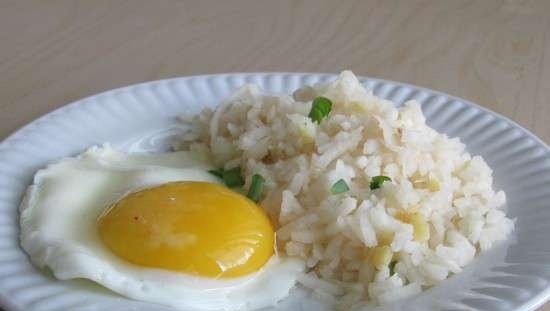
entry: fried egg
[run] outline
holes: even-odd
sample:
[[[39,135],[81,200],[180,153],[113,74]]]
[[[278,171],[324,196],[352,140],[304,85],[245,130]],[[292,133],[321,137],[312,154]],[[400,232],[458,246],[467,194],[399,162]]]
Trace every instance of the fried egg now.
[[[207,171],[213,168],[198,155],[191,152],[178,152],[144,155],[125,154],[105,146],[94,147],[77,157],[64,159],[38,171],[21,205],[21,244],[35,265],[50,268],[57,279],[87,278],[94,281],[120,294],[134,299],[157,303],[182,309],[205,310],[251,310],[274,305],[288,295],[305,264],[300,260],[280,257],[274,254],[274,238],[273,229],[265,213],[254,203],[243,196],[219,184],[219,180]]]

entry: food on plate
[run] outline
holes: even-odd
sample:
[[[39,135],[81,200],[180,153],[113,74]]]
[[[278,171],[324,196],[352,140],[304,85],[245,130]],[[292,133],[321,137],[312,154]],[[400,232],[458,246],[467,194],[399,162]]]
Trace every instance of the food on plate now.
[[[280,254],[300,258],[306,261],[308,271],[297,280],[312,291],[313,295],[346,310],[361,305],[368,300],[383,303],[412,295],[457,273],[480,252],[489,249],[498,241],[505,240],[515,225],[504,213],[505,193],[493,189],[492,171],[482,157],[470,155],[458,138],[450,138],[427,126],[419,103],[411,100],[400,107],[367,91],[351,72],[345,71],[333,82],[301,87],[292,96],[267,94],[254,85],[244,87],[213,109],[206,109],[196,116],[184,115],[181,120],[191,125],[190,131],[180,137],[177,148],[208,153],[214,164],[225,169],[241,166],[246,188],[250,183],[252,174],[261,175],[265,182],[259,203],[269,214],[277,231],[277,246]]]
[[[87,278],[123,295],[136,299],[168,305],[181,309],[204,310],[241,310],[256,309],[272,305],[288,295],[303,267],[302,260],[276,256],[273,247],[273,228],[265,214],[254,202],[222,185],[217,177],[207,172],[214,168],[195,153],[185,151],[151,155],[127,155],[106,146],[92,148],[76,158],[63,159],[38,172],[21,206],[21,244],[35,264],[41,267],[49,267],[58,279]]]
[[[296,283],[310,290],[312,296],[342,310],[353,310],[369,303],[384,303],[414,295],[459,271],[479,253],[506,239],[514,228],[514,222],[504,213],[505,193],[493,189],[492,171],[480,156],[471,156],[460,141],[433,130],[426,123],[419,104],[412,100],[399,107],[368,92],[351,72],[345,70],[335,81],[302,87],[291,95],[266,93],[252,85],[244,86],[215,108],[180,117],[188,130],[174,139],[174,152],[154,154],[125,154],[107,146],[93,147],[77,157],[62,159],[37,172],[21,205],[21,244],[36,266],[50,268],[58,279],[87,278],[127,297],[172,306],[178,309],[209,310],[251,310],[272,306],[287,296]]]

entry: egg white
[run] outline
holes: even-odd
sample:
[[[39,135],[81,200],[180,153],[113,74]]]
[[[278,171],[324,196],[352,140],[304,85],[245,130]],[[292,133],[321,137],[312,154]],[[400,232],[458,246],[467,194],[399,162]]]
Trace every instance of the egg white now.
[[[226,279],[204,278],[166,270],[141,267],[127,262],[113,254],[102,242],[97,231],[97,220],[107,207],[127,193],[139,189],[169,182],[186,180],[218,182],[216,178],[206,171],[213,168],[198,155],[188,152],[179,152],[145,155],[131,155],[118,152],[108,146],[92,148],[76,158],[66,158],[37,172],[20,207],[21,244],[35,265],[50,268],[58,279],[86,278],[94,281],[120,294],[134,299],[158,303],[182,309],[205,310],[250,310],[274,305],[288,294],[295,283],[297,277],[304,268],[304,264],[301,260],[273,256],[264,267],[255,273],[243,277]]]

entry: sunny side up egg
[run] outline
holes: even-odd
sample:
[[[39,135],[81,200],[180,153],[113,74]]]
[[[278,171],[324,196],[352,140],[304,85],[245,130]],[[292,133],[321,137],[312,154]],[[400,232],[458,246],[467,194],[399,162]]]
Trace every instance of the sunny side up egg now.
[[[87,278],[129,298],[162,304],[181,309],[204,310],[251,310],[274,305],[288,294],[305,265],[302,261],[290,258],[282,258],[273,254],[273,229],[267,217],[257,205],[243,196],[220,185],[218,179],[207,172],[212,167],[194,153],[176,152],[152,155],[127,155],[107,146],[92,148],[75,158],[66,158],[38,172],[21,205],[21,245],[38,267],[49,267],[58,279]]]

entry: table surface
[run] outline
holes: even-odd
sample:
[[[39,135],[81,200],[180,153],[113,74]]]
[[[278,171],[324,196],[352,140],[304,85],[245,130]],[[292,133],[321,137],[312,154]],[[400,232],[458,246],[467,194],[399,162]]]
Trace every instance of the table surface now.
[[[195,74],[230,72],[272,71],[338,72],[349,68],[357,74],[405,82],[438,90],[470,100],[508,117],[529,129],[548,143],[550,138],[550,1],[491,0],[479,1],[393,1],[209,1],[142,0],[126,1],[97,0],[83,1],[0,0],[0,139],[41,115],[80,98],[112,88],[149,80]],[[550,311],[550,303],[538,310]]]

